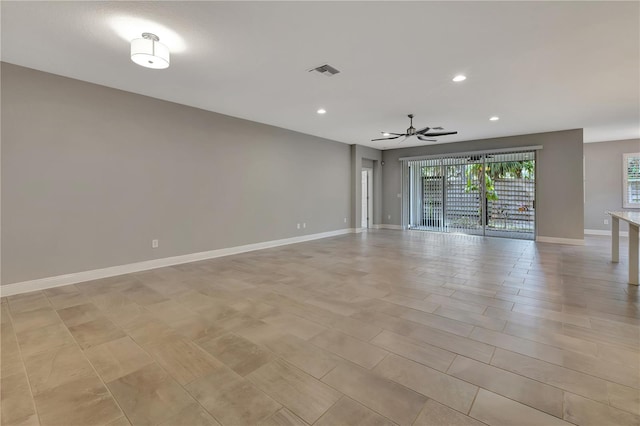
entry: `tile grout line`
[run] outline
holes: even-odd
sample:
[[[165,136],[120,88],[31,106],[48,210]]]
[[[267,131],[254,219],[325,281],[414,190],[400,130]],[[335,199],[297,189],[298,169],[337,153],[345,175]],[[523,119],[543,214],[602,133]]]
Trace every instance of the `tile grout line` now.
[[[512,371],[493,364],[487,364],[493,367],[497,368],[501,370],[538,383],[557,389],[565,394],[566,393],[573,394],[597,403],[610,406],[615,409],[629,413],[634,414],[626,410],[613,406],[608,402],[605,404],[588,396],[581,394],[559,387],[556,385],[550,384],[531,377],[525,376],[517,372]],[[556,367],[563,368],[586,376],[593,377],[605,383],[606,384],[611,383],[630,388],[640,392],[638,389],[607,380],[565,367],[550,363],[515,352],[500,348],[496,348],[504,351],[513,353],[530,358],[540,362],[544,362]],[[609,401],[609,394],[607,391],[607,398]]]
[[[322,419],[334,406],[344,398],[347,397],[347,396],[341,393],[341,397],[339,398],[329,407],[312,423],[311,424],[312,426],[314,425]]]
[[[483,363],[489,366],[496,368],[500,370],[520,377],[524,379],[536,382],[556,389],[563,393],[563,394],[568,393],[576,395],[594,402],[595,403],[603,404],[602,402],[593,399],[589,397],[565,390],[554,385],[539,381],[539,380],[522,375],[516,372],[511,371],[495,365]],[[524,402],[516,400],[511,397],[495,391],[485,388],[467,380],[456,376],[450,375],[448,372],[455,361],[455,359],[451,362],[451,366],[447,370],[446,374],[451,377],[455,378],[464,382],[477,387],[496,394],[513,401],[531,408],[538,411],[548,414],[554,417],[558,417],[547,412],[543,411]],[[604,404],[610,406],[615,409],[625,412],[629,413],[631,412],[615,407],[614,407],[609,404]],[[456,357],[463,357],[465,356],[457,354]],[[473,360],[480,363],[481,361]],[[608,381],[601,379],[606,382]],[[469,407],[471,408],[473,404]],[[474,399],[475,402],[475,396]]]
[[[366,408],[374,412],[388,420],[394,424],[397,423],[391,419],[377,410],[367,405],[363,402],[342,392],[323,380],[319,380],[324,384],[339,393],[345,397],[349,398]],[[408,390],[413,393],[424,396],[427,400],[430,398],[414,390],[394,381],[383,376],[379,375],[371,370],[367,370],[366,368],[359,366],[368,371],[378,377],[386,381],[391,382],[403,388]],[[335,366],[331,371],[335,370],[339,366]],[[323,377],[324,378],[330,373],[326,373]],[[350,360],[348,363],[352,363]]]
[[[200,401],[191,394],[188,389],[177,381],[163,366],[159,364],[155,357],[139,342],[131,336],[119,325],[115,324],[129,339],[149,357],[155,365],[159,368],[177,385],[197,404],[206,412],[209,414],[217,421],[221,424],[223,424],[214,414],[209,412],[200,402]],[[133,304],[151,313],[145,306],[141,306],[132,300],[131,301]],[[186,339],[195,344],[200,350],[204,350],[200,346],[191,339]],[[113,397],[119,407],[121,406],[115,397]],[[134,373],[139,370],[129,373],[122,377],[126,377],[126,376]],[[121,409],[125,416],[129,420],[124,410]],[[226,366],[227,365],[218,360],[222,364]],[[158,320],[163,323],[166,324],[164,321]],[[120,293],[120,290],[115,290],[119,293]],[[170,328],[172,327],[167,324]],[[150,363],[146,365],[151,365]],[[214,355],[208,354],[212,356]],[[216,360],[218,359],[214,357]],[[130,421],[132,425],[133,423]]]
[[[87,362],[89,364],[102,385],[107,391],[109,395],[116,405],[122,414],[127,420],[131,425],[131,422],[126,413],[122,408],[120,404],[104,381],[101,375],[97,371],[91,362],[86,355],[84,350],[78,342],[60,316],[57,309],[53,309],[67,331],[74,341],[76,345],[82,354],[82,355]],[[61,309],[65,309],[72,306],[68,306]],[[82,292],[78,292],[82,294]],[[49,297],[45,295],[45,297]],[[78,305],[73,305],[74,306]]]
[[[9,317],[11,322],[12,328],[18,349],[19,354],[23,372],[27,381],[29,388],[29,392],[31,396],[31,402],[38,421],[38,424],[41,425],[40,415],[35,399],[33,392],[31,381],[28,374],[26,370],[26,366],[24,357],[22,353],[22,349],[20,344],[17,338],[17,335],[13,326],[13,314],[10,307],[9,300],[7,300],[7,307],[9,310]],[[48,299],[44,293],[40,292],[47,300],[50,305],[50,303]]]
[[[470,414],[475,403],[478,395],[480,391],[480,389],[484,389],[478,386],[478,389],[477,389],[472,402],[467,413],[464,413],[467,415],[473,418]],[[477,418],[476,420],[478,420]]]
[[[378,328],[380,328],[380,332],[377,333],[372,337],[368,340],[367,339],[366,343],[369,343],[377,347],[381,347],[372,342],[377,337],[384,332],[389,330],[387,330],[381,327]],[[383,349],[385,348],[380,348]]]

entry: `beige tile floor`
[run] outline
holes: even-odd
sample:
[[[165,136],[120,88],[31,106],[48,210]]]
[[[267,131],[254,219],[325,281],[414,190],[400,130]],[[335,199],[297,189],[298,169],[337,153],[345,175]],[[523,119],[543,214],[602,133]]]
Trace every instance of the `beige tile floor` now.
[[[1,299],[1,425],[306,425],[538,425],[573,424],[602,426],[640,424],[640,322],[638,288],[626,285],[626,258],[618,265],[610,264],[608,238],[588,237],[584,248],[522,241],[384,230],[332,238],[51,289]]]

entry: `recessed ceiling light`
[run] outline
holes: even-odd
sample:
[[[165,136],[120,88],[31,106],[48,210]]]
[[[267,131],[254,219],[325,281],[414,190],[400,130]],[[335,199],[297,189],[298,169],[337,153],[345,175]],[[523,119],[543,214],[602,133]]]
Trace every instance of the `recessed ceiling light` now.
[[[322,108],[321,108],[317,110],[317,113],[320,114],[325,114],[326,112],[326,110]]]
[[[466,80],[466,76],[461,74],[457,75],[452,79],[455,82],[461,82],[465,80]]]
[[[386,132],[383,132],[382,135],[386,137],[386,136],[390,136],[390,133]]]
[[[488,119],[491,121],[498,121],[499,119],[499,117],[497,116],[493,116]]]

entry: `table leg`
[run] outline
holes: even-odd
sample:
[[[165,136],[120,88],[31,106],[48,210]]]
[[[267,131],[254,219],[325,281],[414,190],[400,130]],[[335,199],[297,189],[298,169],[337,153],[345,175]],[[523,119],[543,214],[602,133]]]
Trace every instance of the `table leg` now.
[[[639,226],[631,224],[629,224],[629,284],[639,285]]]
[[[612,263],[619,263],[619,218],[612,216],[612,255]]]

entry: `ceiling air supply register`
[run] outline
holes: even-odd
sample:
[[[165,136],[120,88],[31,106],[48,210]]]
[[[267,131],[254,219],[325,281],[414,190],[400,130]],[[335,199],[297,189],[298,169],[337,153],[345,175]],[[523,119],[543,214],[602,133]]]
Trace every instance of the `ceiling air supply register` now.
[[[337,69],[328,64],[326,64],[307,70],[310,72],[317,72],[328,77],[330,77],[336,74],[340,73],[341,72]]]

